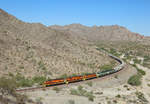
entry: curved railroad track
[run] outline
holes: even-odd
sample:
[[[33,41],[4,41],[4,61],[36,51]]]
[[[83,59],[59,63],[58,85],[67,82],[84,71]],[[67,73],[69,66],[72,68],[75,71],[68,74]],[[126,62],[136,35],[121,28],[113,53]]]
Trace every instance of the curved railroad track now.
[[[113,71],[109,72],[109,71],[104,73],[106,74],[101,76],[99,75],[99,77],[95,77],[90,79],[91,81],[91,79],[100,78],[105,78],[113,74],[115,74],[119,72],[123,69],[125,65],[124,61],[117,57],[113,55],[108,53],[103,50],[97,48],[97,50],[101,51],[101,52],[110,57],[119,62],[121,64],[118,65],[114,68],[112,69],[115,71],[111,72]],[[17,92],[32,91],[43,89],[47,89],[51,87],[45,87],[44,88],[41,84],[41,86],[29,87],[16,89]],[[52,87],[53,86],[63,86],[66,84],[64,83],[63,84],[55,85],[50,86]],[[103,74],[100,72],[96,73],[95,74]],[[72,82],[75,83],[77,82]],[[83,79],[82,81],[84,81]]]

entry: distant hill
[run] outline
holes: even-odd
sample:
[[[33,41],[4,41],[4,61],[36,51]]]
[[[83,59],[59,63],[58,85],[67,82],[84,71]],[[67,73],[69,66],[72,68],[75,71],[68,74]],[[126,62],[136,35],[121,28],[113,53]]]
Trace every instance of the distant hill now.
[[[56,25],[48,27],[51,28],[58,30],[65,30],[70,32],[71,33],[75,35],[79,35],[86,36],[89,40],[94,41],[142,41],[145,37],[137,33],[134,33],[130,31],[124,27],[116,25],[108,26],[96,26],[90,27],[84,26],[80,24],[70,24],[72,25],[58,26]]]

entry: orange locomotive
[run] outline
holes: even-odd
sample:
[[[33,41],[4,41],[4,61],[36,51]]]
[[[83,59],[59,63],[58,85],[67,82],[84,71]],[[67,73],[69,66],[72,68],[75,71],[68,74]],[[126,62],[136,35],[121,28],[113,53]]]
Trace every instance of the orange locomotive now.
[[[46,87],[54,85],[64,84],[64,79],[56,79],[47,81],[46,80],[43,84],[45,88]]]
[[[65,84],[66,82],[66,84],[80,81],[85,80],[96,78],[98,76],[95,74],[86,74],[88,75],[79,76],[69,77],[65,79],[57,79],[46,81],[42,84],[46,87],[56,85]]]

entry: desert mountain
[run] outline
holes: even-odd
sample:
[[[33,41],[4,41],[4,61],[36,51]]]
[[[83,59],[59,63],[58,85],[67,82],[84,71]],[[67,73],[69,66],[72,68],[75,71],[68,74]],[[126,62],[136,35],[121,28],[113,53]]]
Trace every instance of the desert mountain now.
[[[130,31],[124,27],[116,25],[108,26],[96,26],[90,27],[84,26],[80,24],[73,24],[69,25],[61,26],[54,25],[49,27],[57,30],[64,30],[68,31],[73,34],[76,35],[82,35],[88,38],[89,40],[94,41],[142,41],[144,38],[145,37],[137,33],[134,33]]]
[[[101,65],[108,64],[112,61],[111,59],[105,56],[96,50],[94,46],[88,40],[82,36],[71,34],[70,32],[62,30],[58,30],[51,28],[49,28],[39,23],[26,23],[9,14],[1,9],[0,10],[0,75],[7,75],[11,73],[16,74],[16,73],[20,73],[24,75],[25,76],[30,76],[30,77],[43,75],[48,76],[54,78],[66,73],[70,75],[71,74],[75,73],[76,74],[99,71],[100,70],[99,68]]]

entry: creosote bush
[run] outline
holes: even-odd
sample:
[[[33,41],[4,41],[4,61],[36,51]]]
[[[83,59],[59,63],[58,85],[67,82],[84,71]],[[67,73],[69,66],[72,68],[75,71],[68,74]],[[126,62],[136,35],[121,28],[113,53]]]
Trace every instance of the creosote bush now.
[[[128,80],[128,84],[135,86],[137,86],[141,85],[141,75],[138,74],[136,75],[131,76]]]

